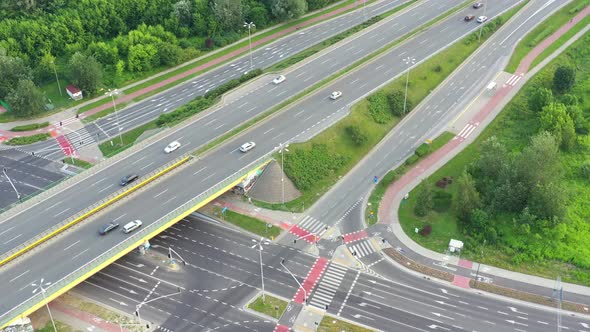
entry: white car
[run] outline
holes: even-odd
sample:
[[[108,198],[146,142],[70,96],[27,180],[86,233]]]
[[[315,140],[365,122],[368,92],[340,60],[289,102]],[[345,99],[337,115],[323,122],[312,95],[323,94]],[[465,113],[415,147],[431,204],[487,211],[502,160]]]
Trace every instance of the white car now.
[[[256,146],[255,142],[249,142],[242,144],[239,149],[240,151],[245,153],[246,152],[250,151],[252,149]]]
[[[123,228],[123,232],[125,233],[129,233],[134,230],[142,226],[142,222],[139,220],[135,220],[126,224]]]
[[[277,85],[285,81],[286,79],[287,78],[283,75],[281,75],[277,77],[273,80],[273,82],[276,86]]]
[[[488,17],[486,16],[480,16],[477,18],[477,22],[480,23],[482,23],[486,21],[487,21]]]
[[[180,147],[181,145],[178,141],[174,141],[170,143],[164,150],[165,153],[172,153],[170,152],[174,151]]]
[[[342,96],[342,92],[340,91],[335,91],[331,93],[330,98],[330,99],[335,100],[341,97]]]

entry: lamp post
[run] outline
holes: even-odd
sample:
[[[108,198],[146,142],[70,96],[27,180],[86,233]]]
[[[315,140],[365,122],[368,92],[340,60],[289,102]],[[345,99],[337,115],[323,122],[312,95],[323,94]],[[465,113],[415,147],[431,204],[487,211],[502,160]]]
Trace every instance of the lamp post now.
[[[409,80],[409,76],[411,65],[412,67],[415,63],[416,59],[413,57],[408,57],[403,59],[404,63],[409,66],[406,77],[405,93],[403,109],[403,114],[406,114],[407,102],[407,97]]]
[[[108,92],[104,94],[107,95],[111,97],[114,111],[115,113],[118,131],[120,139],[121,145],[122,147],[123,143],[121,129],[119,121],[118,113],[115,102],[114,95],[118,95],[119,93],[120,92],[116,89],[113,90],[109,89],[108,88]]]
[[[480,26],[480,29],[478,39],[478,43],[482,42],[481,41],[481,37],[483,28],[483,22]],[[487,8],[487,0],[484,3],[483,17],[484,16],[485,16]]]
[[[264,278],[263,273],[263,269],[262,258],[261,253],[263,249],[262,244],[268,245],[271,244],[267,241],[262,237],[258,241],[254,239],[251,240],[256,243],[251,247],[253,249],[257,247],[258,247],[261,276],[262,293],[263,303],[265,302]]]
[[[284,146],[281,142],[279,145],[279,154],[281,154],[281,169],[282,173],[281,177],[282,189],[282,204],[285,204],[285,200],[284,181],[284,152],[289,152],[289,150],[287,149],[289,146],[288,144],[284,144]]]
[[[35,294],[39,291],[40,291],[43,297],[43,299],[46,304],[47,309],[53,326],[54,331],[57,332],[57,331],[53,317],[47,302],[46,302],[45,291],[46,293],[45,287],[51,285],[51,282],[44,282],[44,278],[41,278],[38,284],[35,282],[31,284],[31,286],[36,288],[33,290],[33,294]]]
[[[7,168],[5,167],[3,167],[3,173],[4,175],[7,179],[11,185],[17,196],[17,198],[20,202],[21,199],[21,196],[14,184],[10,178],[7,173]]]
[[[63,96],[62,90],[61,89],[60,84],[57,73],[55,63],[55,61],[52,61],[53,68],[56,79],[58,85],[58,89],[61,97],[62,96]]]
[[[169,297],[180,294],[182,292],[181,291],[180,287],[177,287],[177,292],[165,295],[163,295],[148,301],[144,301],[136,305],[136,309],[135,314],[138,318],[139,322],[139,324],[143,326],[143,324],[141,324],[141,319],[139,311],[142,305],[147,304],[160,299]],[[145,326],[149,329],[150,326],[148,321],[148,323]]]
[[[319,252],[319,249],[317,243],[320,239],[320,236],[316,233],[311,233],[297,238],[302,239],[312,236],[314,237],[313,243],[316,247],[316,248]],[[293,242],[295,244],[297,240],[298,239],[294,239]],[[327,225],[325,229],[327,230]]]
[[[251,29],[255,27],[255,23],[251,22],[250,23],[244,22],[244,27],[247,27],[248,29],[249,41],[249,47],[250,65],[250,69],[252,69],[253,65],[252,55],[251,38]]]
[[[366,0],[363,0],[363,13],[365,21],[367,19],[366,10]]]
[[[284,265],[285,260],[286,259],[282,258],[280,263],[281,265],[292,277],[303,291],[304,293],[304,305],[307,305],[307,292],[291,271]]]

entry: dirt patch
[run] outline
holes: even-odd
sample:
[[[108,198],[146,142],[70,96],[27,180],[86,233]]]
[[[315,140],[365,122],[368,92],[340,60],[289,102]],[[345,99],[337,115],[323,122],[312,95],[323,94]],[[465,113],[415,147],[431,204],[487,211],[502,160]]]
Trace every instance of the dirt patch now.
[[[417,263],[403,255],[394,248],[386,248],[382,250],[382,251],[397,262],[406,267],[412,270],[443,280],[447,281],[452,282],[455,276],[451,273],[434,269]]]
[[[443,178],[437,181],[436,184],[437,187],[444,189],[449,185],[453,183],[453,178],[451,177],[443,177]]]

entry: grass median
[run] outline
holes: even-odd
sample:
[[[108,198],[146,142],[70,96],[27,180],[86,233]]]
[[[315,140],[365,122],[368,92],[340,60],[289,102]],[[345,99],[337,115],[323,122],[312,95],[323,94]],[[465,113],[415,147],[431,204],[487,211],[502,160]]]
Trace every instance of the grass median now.
[[[39,133],[41,134],[30,135],[32,136],[15,137],[9,140],[4,142],[4,144],[14,146],[23,145],[27,145],[39,142],[44,141],[51,137],[51,135],[47,133]]]
[[[326,315],[322,320],[317,330],[319,332],[340,332],[344,331],[349,332],[372,332],[376,330],[363,327]]]
[[[68,164],[85,169],[91,168],[93,165],[90,163],[86,161],[80,159],[74,158],[64,158],[62,161],[67,164]]]
[[[16,126],[10,129],[10,131],[16,132],[29,131],[35,130],[47,127],[49,126],[49,122],[45,122],[41,123],[36,123],[18,126]]]
[[[203,209],[204,213],[210,214],[215,217],[223,220],[247,231],[270,239],[274,239],[280,235],[281,231],[280,227],[274,226],[259,219],[238,213],[228,209],[223,214],[221,208],[216,206],[210,206],[212,207]]]
[[[257,298],[246,306],[250,309],[268,316],[278,319],[282,316],[288,304],[288,302],[266,294],[264,302],[262,295]]]

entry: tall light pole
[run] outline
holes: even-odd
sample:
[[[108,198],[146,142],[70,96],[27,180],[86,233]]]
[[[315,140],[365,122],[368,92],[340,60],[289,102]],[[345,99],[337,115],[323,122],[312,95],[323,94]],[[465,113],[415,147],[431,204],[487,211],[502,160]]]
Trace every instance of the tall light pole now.
[[[5,167],[3,167],[3,173],[4,175],[7,179],[11,185],[13,189],[17,195],[17,199],[20,201],[21,200],[21,196],[17,189],[16,188],[14,184],[10,178],[7,173],[7,168]]]
[[[265,297],[264,282],[263,269],[262,258],[261,253],[263,249],[262,244],[268,245],[271,244],[267,241],[262,237],[258,241],[254,239],[251,240],[256,243],[251,247],[253,249],[257,247],[258,247],[261,276],[262,293],[263,303],[265,303]]]
[[[246,27],[248,28],[249,40],[250,66],[250,71],[253,67],[252,53],[251,40],[251,29],[255,27],[255,23],[251,22],[250,23],[244,22],[244,27]]]
[[[58,86],[58,91],[59,89],[60,96],[63,96],[62,90],[61,89],[60,84],[57,73],[55,63],[55,61],[52,61],[53,67],[54,72]]]
[[[403,109],[403,113],[404,115],[406,114],[407,102],[407,95],[408,91],[409,77],[410,69],[415,63],[416,59],[413,57],[408,57],[403,59],[404,63],[409,66],[407,72],[406,78],[405,93]]]
[[[282,204],[285,204],[285,200],[284,181],[284,152],[289,152],[289,150],[287,149],[289,146],[288,144],[284,144],[280,143],[279,148],[279,154],[281,154],[281,169],[282,173],[281,177],[282,191]]]
[[[283,268],[289,273],[299,286],[304,292],[304,305],[307,305],[307,292],[291,271],[284,265],[285,260],[286,259],[282,258],[280,263]]]
[[[478,44],[479,42],[480,44],[481,38],[483,27],[483,23],[481,23],[480,28],[478,40]],[[484,3],[483,17],[484,16],[485,16],[487,8],[487,0]]]
[[[366,0],[363,0],[363,13],[365,21],[367,19],[366,10]]]
[[[119,93],[120,92],[116,89],[113,90],[109,89],[108,88],[108,92],[104,94],[107,95],[111,97],[114,110],[116,116],[117,126],[121,144],[121,146],[123,146],[123,142],[122,138],[121,129],[119,121],[118,113],[115,102],[114,95],[118,95]]]
[[[39,291],[40,291],[43,297],[44,303],[46,300],[45,293],[46,292],[45,287],[51,285],[51,282],[44,282],[44,278],[41,278],[39,283],[35,282],[31,284],[31,286],[36,288],[33,290],[33,294],[35,294]],[[46,306],[53,326],[54,331],[57,332],[57,331],[53,317],[47,302],[46,301]]]
[[[141,319],[139,311],[142,305],[147,304],[160,299],[169,297],[180,294],[182,292],[181,291],[180,287],[177,287],[177,292],[165,295],[163,295],[148,301],[144,301],[136,305],[136,309],[135,314],[138,318],[140,324],[142,325],[141,323]],[[146,326],[149,330],[150,326],[149,323],[147,323]]]

